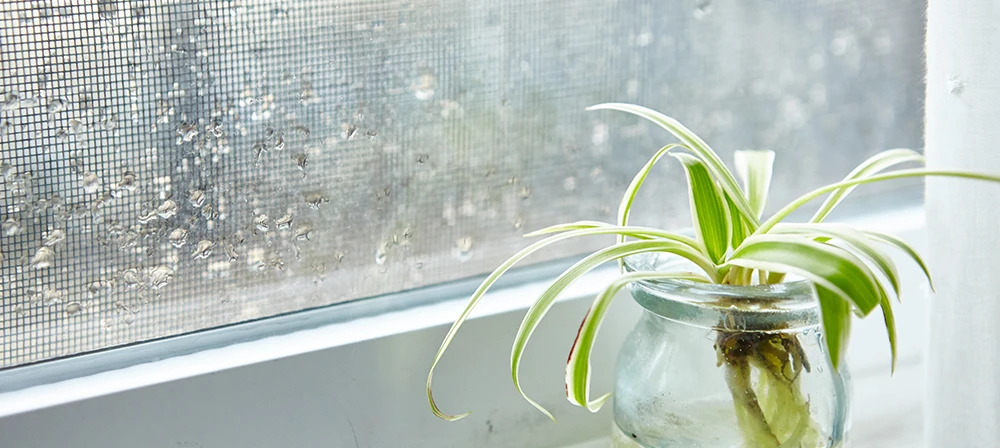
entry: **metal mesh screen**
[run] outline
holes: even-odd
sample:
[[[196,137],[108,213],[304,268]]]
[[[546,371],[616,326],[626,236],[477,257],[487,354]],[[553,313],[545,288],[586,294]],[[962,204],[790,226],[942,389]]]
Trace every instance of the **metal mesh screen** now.
[[[669,140],[662,130],[623,115],[583,112],[584,106],[603,101],[635,101],[677,116],[729,158],[733,148],[768,147],[779,152],[774,196],[785,200],[809,187],[838,178],[866,155],[887,147],[921,145],[923,2],[824,0],[762,2],[627,0],[415,0],[7,1],[0,4],[0,270],[2,367],[9,367],[482,274],[523,244],[522,232],[565,220],[611,219],[620,193],[651,152]],[[684,187],[682,172],[675,167],[661,170],[640,197],[636,215],[643,223],[674,227],[686,224],[686,196],[670,197]],[[607,240],[560,246],[537,260],[573,255]]]

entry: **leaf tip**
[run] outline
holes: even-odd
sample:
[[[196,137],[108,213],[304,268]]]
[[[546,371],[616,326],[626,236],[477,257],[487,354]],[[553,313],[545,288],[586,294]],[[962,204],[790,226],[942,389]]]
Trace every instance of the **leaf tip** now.
[[[557,419],[552,415],[549,411],[539,404],[533,401],[529,400],[533,406],[541,412],[546,416],[554,423],[558,423]]]
[[[447,414],[441,411],[439,407],[436,404],[432,396],[429,393],[428,398],[430,403],[431,409],[435,416],[443,420],[451,422],[457,421],[462,419],[472,414],[471,411],[459,414],[451,415],[453,414]]]
[[[610,392],[587,404],[587,408],[590,412],[595,413],[599,411],[605,403],[611,396]]]
[[[453,415],[442,412],[438,406],[433,396],[432,388],[433,370],[433,366],[431,370],[428,374],[426,386],[426,391],[429,404],[431,409],[435,416],[443,420],[451,422],[463,419],[471,414],[471,411],[460,414]]]

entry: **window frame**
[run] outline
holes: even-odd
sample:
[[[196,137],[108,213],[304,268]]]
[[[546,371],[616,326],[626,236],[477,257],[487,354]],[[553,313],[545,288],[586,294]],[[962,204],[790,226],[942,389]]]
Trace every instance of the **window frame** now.
[[[413,350],[434,351],[449,323],[463,309],[469,291],[478,284],[478,278],[252,322],[0,372],[0,428],[24,421],[37,421],[52,412],[81,413],[89,403],[121,401],[160,388],[171,388],[174,405],[194,409],[207,406],[221,413],[246,413],[224,402],[200,400],[198,381],[243,374],[254,377],[256,369],[301,361],[304,356],[356,349],[378,340],[431,341],[433,346],[409,346]],[[535,413],[507,384],[509,372],[484,371],[484,363],[461,358],[470,351],[457,350],[447,356],[435,384],[449,409],[469,405],[455,398],[455,389],[483,388],[496,407],[479,410],[478,420],[486,419],[486,433],[482,422],[439,427],[427,408],[422,389],[398,391],[383,382],[381,390],[367,390],[372,400],[354,403],[346,414],[370,415],[381,406],[398,399],[417,422],[427,420],[445,446],[477,446],[498,441],[528,445],[544,440],[573,445],[604,436],[611,417],[607,409],[596,415],[577,409],[559,412],[560,425],[534,421]],[[918,336],[926,328],[924,298],[913,297],[912,291],[900,308],[900,363],[894,379],[889,379],[889,358],[879,319],[868,319],[855,324],[855,338],[848,355],[855,382],[854,422],[856,438],[879,437],[878,428],[919,421],[923,395],[915,391],[923,387],[922,342]],[[533,299],[567,262],[521,268],[488,293],[463,332],[467,338],[487,337],[508,346],[514,326]],[[618,274],[611,265],[586,274],[563,295],[550,317],[565,327],[574,325],[602,286]],[[921,242],[925,216],[921,206],[909,206],[884,212],[851,217],[848,223],[898,234]],[[602,328],[602,339],[619,340],[626,336],[640,310],[623,296]],[[531,341],[536,357],[564,360],[568,340],[540,335]],[[413,365],[396,365],[401,380],[421,382],[432,359],[419,356]],[[525,386],[531,394],[557,400],[562,391],[528,378]],[[595,389],[610,389],[613,363],[595,364]],[[531,422],[512,434],[492,434],[492,423],[520,419]],[[900,257],[901,274],[917,285],[920,271]],[[368,353],[374,360],[400,357],[398,352]],[[392,422],[367,421],[362,417],[357,426],[393,426]],[[20,423],[4,431],[42,433]],[[164,424],[139,417],[144,426]],[[219,427],[223,440],[232,427]],[[406,434],[399,434],[395,440],[405,446]],[[302,438],[300,447],[319,442]],[[483,339],[462,342],[473,348]],[[97,417],[97,426],[113,423]],[[293,385],[307,390],[321,385]],[[54,433],[43,438],[71,437]],[[334,387],[352,387],[348,380]]]

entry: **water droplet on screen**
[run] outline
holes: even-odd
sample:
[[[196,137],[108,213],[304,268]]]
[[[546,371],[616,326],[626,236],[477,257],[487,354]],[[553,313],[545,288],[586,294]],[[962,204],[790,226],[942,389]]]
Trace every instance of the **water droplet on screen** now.
[[[32,108],[40,106],[40,99],[35,96],[26,96],[21,98],[20,103],[20,108]]]
[[[206,199],[205,195],[203,191],[199,189],[190,190],[189,194],[188,199],[191,205],[196,208],[200,208],[204,204]]]
[[[41,247],[34,253],[29,262],[30,267],[34,269],[41,269],[50,268],[54,262],[55,252],[49,247]]]
[[[377,135],[377,131],[371,130],[365,132],[366,138],[367,136],[369,140],[373,141],[376,139]]]
[[[519,196],[521,200],[526,200],[530,198],[531,196],[531,190],[527,187],[522,187],[519,192]]]
[[[66,234],[64,230],[58,229],[54,229],[44,238],[43,243],[44,246],[52,247],[59,243],[63,242],[66,238]]]
[[[209,240],[202,240],[197,243],[195,250],[192,254],[192,258],[199,259],[203,259],[209,257],[212,253],[215,243]]]
[[[127,307],[123,305],[119,305],[116,310],[120,316],[120,320],[127,325],[132,325],[135,320],[135,312]]]
[[[177,143],[180,144],[184,142],[191,142],[200,132],[196,124],[192,123],[183,123],[176,129],[176,133],[179,137]]]
[[[4,138],[5,137],[10,133],[12,126],[10,122],[5,120],[5,121],[0,122],[0,139]]]
[[[0,97],[0,109],[7,111],[8,110],[14,110],[20,108],[20,99],[17,94],[13,93],[7,93]]]
[[[457,259],[461,262],[468,261],[471,257],[473,242],[472,238],[468,236],[457,239],[456,242],[455,254]]]
[[[56,114],[64,110],[66,106],[66,102],[61,99],[57,98],[49,101],[46,107],[46,111],[51,115]]]
[[[170,244],[175,247],[179,248],[185,245],[187,240],[188,232],[187,230],[180,228],[172,230],[168,237]]]
[[[205,219],[209,220],[213,220],[218,217],[218,213],[215,208],[212,204],[207,204],[202,207],[202,215]]]
[[[292,214],[288,213],[275,220],[276,227],[280,230],[286,230],[290,229],[293,219]]]
[[[157,212],[154,210],[142,215],[138,216],[136,219],[139,224],[147,224],[157,219]]]
[[[233,244],[230,244],[226,246],[225,251],[227,255],[230,262],[234,262],[238,260],[238,255]]]
[[[65,310],[66,314],[71,315],[77,314],[82,311],[82,307],[81,303],[77,302],[71,302],[66,305]]]
[[[209,129],[213,136],[217,138],[221,138],[224,134],[224,127],[222,121],[218,118],[214,118],[211,122]]]
[[[648,30],[642,32],[635,36],[635,46],[640,47],[646,47],[652,42],[653,36]]]
[[[253,221],[255,228],[263,232],[267,232],[269,229],[269,219],[268,215],[264,214],[260,214],[255,217]]]
[[[232,239],[232,241],[237,245],[242,245],[245,241],[245,232],[242,230],[238,230],[233,234]]]
[[[261,155],[265,150],[265,148],[262,142],[256,142],[252,147],[252,152],[254,155],[255,160],[259,162]]]
[[[174,201],[170,199],[165,201],[157,208],[156,213],[159,217],[163,219],[167,219],[176,215],[179,209],[178,204]]]
[[[81,181],[81,185],[86,193],[91,194],[96,193],[99,189],[101,185],[101,182],[99,178],[94,172],[88,172],[83,174]]]
[[[305,201],[313,210],[318,210],[323,203],[329,202],[329,199],[321,193],[317,192],[313,192],[305,194]]]
[[[316,98],[314,90],[311,83],[312,82],[304,81],[301,84],[301,88],[298,99],[300,103],[305,104],[309,104],[315,102]]]
[[[300,170],[304,171],[307,164],[307,158],[306,154],[302,153],[298,153],[293,156],[293,160],[295,161],[296,165]]]
[[[429,100],[434,97],[435,91],[434,89],[435,85],[435,77],[430,74],[423,74],[418,83],[414,88],[414,94],[417,99],[423,101]]]
[[[101,280],[97,280],[92,282],[87,286],[88,292],[91,297],[98,295],[102,290],[104,288],[107,286],[107,282]]]
[[[564,179],[563,184],[563,186],[564,190],[569,191],[574,191],[576,188],[576,178],[571,176]]]
[[[86,130],[86,126],[82,121],[75,119],[69,120],[69,129],[71,133],[76,134],[83,134]]]
[[[150,269],[148,273],[148,283],[150,288],[155,290],[166,286],[173,277],[175,273],[173,269],[165,265],[160,265]]]
[[[56,305],[62,302],[62,299],[65,294],[66,293],[63,291],[49,288],[45,287],[47,288],[43,288],[40,294],[42,301],[45,306],[51,306]]]
[[[14,313],[20,316],[26,315],[26,311],[23,306],[19,305],[13,309]]]
[[[358,130],[357,126],[353,124],[343,123],[342,126],[342,136],[344,140],[349,140],[353,138],[356,134]]]
[[[136,182],[136,175],[131,171],[125,171],[119,184],[119,189],[125,190],[129,192],[133,192],[137,189]]]
[[[305,225],[298,225],[295,230],[295,239],[300,241],[311,240],[311,234],[312,230],[311,226]]]
[[[375,263],[378,265],[384,265],[387,259],[387,245],[383,243],[379,247],[376,252],[375,259]]]
[[[139,273],[136,269],[130,268],[122,271],[119,276],[123,285],[128,289],[134,289],[140,287],[142,283]]]
[[[13,218],[8,218],[3,222],[2,226],[3,236],[14,236],[20,233],[21,229],[20,223],[17,219]]]

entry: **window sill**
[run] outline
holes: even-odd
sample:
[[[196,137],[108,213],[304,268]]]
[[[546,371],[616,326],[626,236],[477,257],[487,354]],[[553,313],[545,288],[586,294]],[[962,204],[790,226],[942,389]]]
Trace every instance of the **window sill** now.
[[[421,446],[432,442],[437,446],[556,446],[600,438],[610,427],[609,409],[593,415],[571,407],[562,395],[562,365],[572,337],[594,294],[617,273],[613,267],[592,272],[564,294],[534,337],[522,370],[526,391],[554,411],[561,422],[555,426],[520,399],[509,383],[509,344],[525,309],[547,284],[541,279],[492,290],[442,363],[436,377],[437,398],[446,411],[477,410],[473,416],[457,423],[440,422],[428,412],[422,386],[426,371],[448,324],[464,307],[465,291],[451,294],[455,299],[394,311],[381,299],[345,305],[337,321],[284,334],[273,320],[255,333],[276,335],[205,350],[72,379],[15,390],[17,377],[0,377],[7,392],[0,394],[0,429],[11,446],[106,446],[111,433],[119,446]],[[855,378],[854,441],[861,447],[878,438],[880,428],[903,428],[902,424],[920,425],[920,406],[923,390],[921,348],[925,310],[920,275],[906,260],[899,260],[902,277],[909,280],[904,305],[899,307],[900,368],[889,381],[888,346],[877,318],[856,324],[849,359]],[[595,355],[594,390],[609,390],[615,349],[631,327],[639,310],[630,300],[618,300],[605,322]],[[923,213],[918,207],[850,220],[854,224],[896,233],[922,243]],[[281,317],[290,325],[317,318],[308,314]],[[224,340],[201,334],[188,342],[194,344]],[[46,370],[60,367],[42,365],[29,367],[44,377]],[[121,350],[129,351],[153,349],[149,344]],[[58,421],[63,431],[45,431]]]

